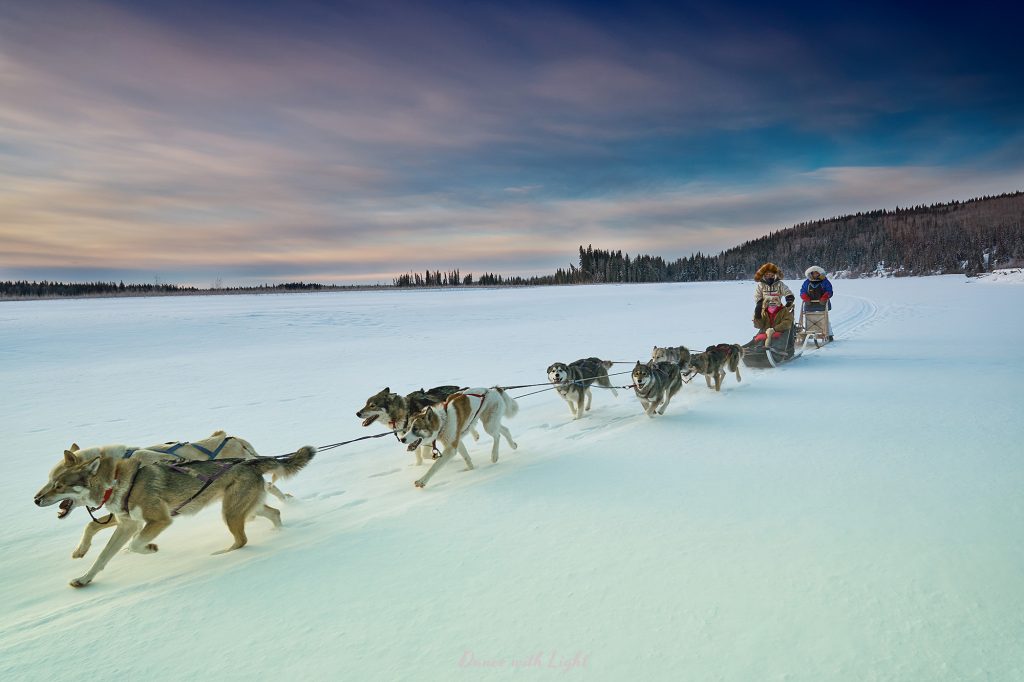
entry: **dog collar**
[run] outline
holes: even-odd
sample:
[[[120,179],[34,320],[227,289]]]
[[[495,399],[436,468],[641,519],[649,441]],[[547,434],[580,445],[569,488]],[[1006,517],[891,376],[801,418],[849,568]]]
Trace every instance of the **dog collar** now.
[[[110,488],[105,491],[103,498],[99,506],[93,509],[97,510],[103,507],[109,500],[112,495],[113,491],[118,483],[118,479],[115,479]]]
[[[102,508],[109,500],[112,494],[118,483],[116,478],[109,488],[105,490],[104,495],[99,505],[95,507],[86,507],[91,512],[97,511]]]

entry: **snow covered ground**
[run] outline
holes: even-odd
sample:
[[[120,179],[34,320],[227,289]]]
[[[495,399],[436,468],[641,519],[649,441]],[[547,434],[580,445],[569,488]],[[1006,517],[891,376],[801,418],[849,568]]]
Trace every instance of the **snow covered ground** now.
[[[379,432],[361,428],[354,412],[383,385],[401,392],[438,384],[506,385],[542,382],[547,364],[593,355],[613,360],[648,358],[651,346],[745,341],[750,335],[751,283],[730,283],[17,302],[0,304],[0,429],[7,472],[0,485],[11,515],[0,530],[0,679],[35,680],[101,675],[126,679],[295,679],[902,680],[1024,680],[1024,464],[1022,454],[1024,287],[950,277],[837,281],[833,318],[837,342],[776,370],[746,370],[716,395],[698,380],[686,386],[663,418],[646,418],[631,391],[596,394],[592,411],[576,423],[553,391],[522,398],[520,414],[508,423],[520,447],[489,463],[489,439],[470,447],[477,469],[466,473],[455,460],[422,491],[411,485],[422,469],[389,437],[322,452],[305,471],[282,486],[297,497],[282,509],[286,527],[275,533],[262,518],[250,523],[250,546],[223,556],[209,556],[230,541],[215,509],[178,521],[160,539],[157,555],[119,554],[86,590],[67,586],[93,560],[105,533],[86,559],[69,558],[87,515],[80,509],[61,522],[31,499],[66,446],[199,439],[220,428],[248,439],[267,455]]]

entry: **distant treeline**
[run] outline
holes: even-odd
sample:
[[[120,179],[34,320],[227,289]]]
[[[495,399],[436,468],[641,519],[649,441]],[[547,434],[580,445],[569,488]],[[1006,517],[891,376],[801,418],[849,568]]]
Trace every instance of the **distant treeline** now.
[[[219,287],[207,289],[169,284],[130,284],[110,282],[66,283],[45,281],[39,282],[23,281],[0,281],[0,298],[37,298],[129,296],[182,295],[218,294],[275,293],[340,290],[370,288],[375,287],[359,287],[328,285],[313,283],[295,282],[272,285],[267,284],[249,287]]]
[[[565,271],[559,269],[555,275],[525,277],[517,276],[504,276],[490,273],[486,273],[475,279],[471,273],[462,277],[457,269],[449,272],[433,271],[427,271],[422,274],[418,273],[407,273],[394,278],[392,283],[396,287],[434,287],[457,286],[504,286],[562,284],[575,283]]]
[[[971,274],[1024,265],[1024,191],[964,201],[869,212],[802,223],[741,244],[716,255],[695,254],[669,262],[659,256],[623,254],[622,250],[612,251],[579,246],[578,263],[556,271],[553,275],[527,278],[487,275],[474,282],[471,274],[460,280],[457,272],[402,275],[394,280],[395,286],[446,286],[480,284],[514,285],[715,281],[749,279],[761,264],[770,260],[780,266],[789,278],[799,278],[810,264],[818,264],[831,273],[851,278],[878,272],[898,276],[962,273]]]
[[[669,262],[660,256],[638,255],[579,246],[578,262],[549,275],[525,277],[485,273],[475,278],[458,270],[413,272],[394,277],[393,287],[507,286],[606,283],[681,282],[748,279],[766,261],[774,262],[791,278],[800,278],[808,265],[818,264],[834,276],[855,277],[877,273],[899,276],[961,273],[970,275],[1003,268],[1024,266],[1024,191],[964,201],[875,211],[797,224],[713,255],[696,254]],[[168,284],[131,284],[107,282],[80,283],[0,281],[0,299],[88,296],[172,295],[322,291],[379,288],[372,286],[342,286],[300,282],[244,287],[216,287],[206,289]]]

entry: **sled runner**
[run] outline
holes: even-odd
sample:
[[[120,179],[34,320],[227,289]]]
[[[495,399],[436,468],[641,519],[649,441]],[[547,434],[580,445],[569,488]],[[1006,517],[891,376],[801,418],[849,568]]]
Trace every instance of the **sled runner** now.
[[[814,343],[815,347],[819,347],[832,341],[833,337],[829,319],[828,303],[824,301],[809,301],[802,304],[800,322],[801,331],[797,335],[796,344],[802,348],[809,341]]]

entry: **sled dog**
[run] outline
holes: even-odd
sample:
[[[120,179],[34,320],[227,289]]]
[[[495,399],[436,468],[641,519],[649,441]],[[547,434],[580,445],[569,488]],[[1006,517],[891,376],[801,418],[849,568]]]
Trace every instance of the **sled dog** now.
[[[451,395],[459,390],[459,386],[445,385],[426,390],[421,389],[403,396],[391,392],[388,386],[376,394],[368,398],[363,408],[356,412],[356,417],[363,419],[362,426],[368,426],[378,419],[383,417],[389,429],[396,430],[400,433],[405,431],[410,418],[428,406],[442,403]],[[424,457],[431,457],[431,451],[429,445],[416,449],[416,465],[422,465]],[[479,436],[474,429],[472,433],[475,441]]]
[[[568,404],[574,419],[582,418],[584,410],[590,410],[592,397],[591,387],[595,382],[600,386],[610,389],[614,397],[618,392],[611,386],[608,373],[613,363],[593,357],[576,360],[568,365],[558,362],[551,364],[547,369],[548,380],[555,386],[557,392]]]
[[[258,456],[249,441],[233,436],[226,436],[225,431],[215,431],[209,438],[194,442],[171,442],[148,446],[144,448],[130,448],[123,445],[111,445],[82,449],[75,443],[71,444],[69,451],[79,464],[98,456],[114,460],[132,458],[146,463],[177,460],[186,461],[236,458],[249,459]],[[94,534],[106,529],[113,529],[117,524],[117,518],[112,513],[103,518],[87,523],[80,542],[72,554],[72,558],[81,558],[89,551]],[[283,502],[291,495],[281,492],[273,482],[266,482],[267,491]],[[70,513],[74,506],[73,500],[67,499],[60,504],[57,516],[62,519]],[[51,471],[50,480],[54,480],[68,464],[66,457]]]
[[[457,452],[461,455],[469,470],[474,468],[462,439],[478,420],[493,439],[491,458],[494,463],[498,462],[499,439],[502,434],[513,449],[519,447],[512,439],[509,429],[502,424],[502,418],[513,417],[518,413],[518,404],[502,388],[471,388],[452,395],[443,404],[430,406],[413,416],[409,422],[405,433],[400,435],[400,440],[412,450],[424,444],[432,447],[434,443],[440,442],[444,449],[425,474],[414,483],[416,487],[423,488],[434,474]]]
[[[70,583],[74,588],[88,585],[126,542],[130,541],[130,550],[141,553],[154,553],[158,548],[152,541],[172,523],[172,517],[180,513],[193,514],[221,498],[223,518],[234,539],[234,544],[217,554],[241,548],[246,544],[245,522],[252,515],[264,516],[279,528],[280,512],[264,503],[266,491],[263,475],[269,472],[287,478],[305,467],[315,454],[315,448],[307,446],[285,457],[270,458],[145,462],[145,456],[124,458],[97,456],[83,461],[82,454],[68,450],[48,482],[35,496],[35,505],[44,507],[59,503],[62,509],[83,505],[95,510],[106,504],[117,519],[117,528],[89,571]]]
[[[744,352],[743,347],[737,344],[723,344],[708,346],[704,352],[693,355],[689,364],[692,370],[704,375],[708,388],[712,388],[712,378],[714,382],[714,390],[719,391],[727,370],[735,373],[737,382],[742,382],[739,367]]]
[[[671,347],[660,347],[654,346],[652,350],[652,361],[657,362],[668,362],[678,364],[684,373],[688,370],[688,365],[691,355],[690,351],[685,346]]]
[[[664,413],[671,399],[680,389],[682,385],[681,371],[679,365],[671,362],[660,362],[650,361],[644,365],[638,361],[632,372],[633,388],[647,415],[653,417],[656,410],[659,415]]]

